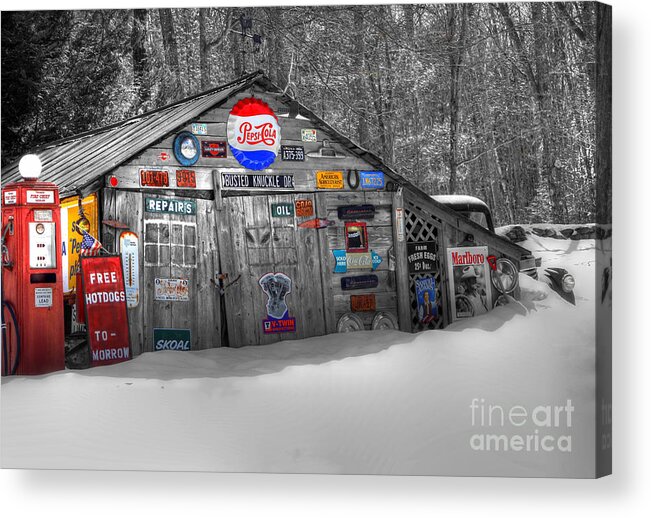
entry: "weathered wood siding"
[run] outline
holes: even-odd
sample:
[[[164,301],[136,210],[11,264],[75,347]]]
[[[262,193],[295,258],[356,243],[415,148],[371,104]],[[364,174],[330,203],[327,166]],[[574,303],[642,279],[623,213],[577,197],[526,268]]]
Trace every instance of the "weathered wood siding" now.
[[[240,346],[333,333],[341,316],[351,310],[351,295],[374,294],[377,310],[393,314],[404,331],[422,329],[414,323],[415,300],[414,279],[407,269],[407,243],[410,239],[399,216],[415,214],[436,240],[440,257],[436,274],[441,316],[434,327],[444,327],[450,320],[446,251],[472,231],[478,244],[486,244],[494,255],[504,255],[518,261],[522,250],[475,225],[410,186],[397,190],[397,180],[386,174],[387,188],[381,191],[363,190],[348,179],[350,173],[378,169],[338,143],[338,135],[303,117],[288,117],[289,106],[256,85],[182,126],[105,176],[104,217],[124,222],[141,237],[141,305],[129,312],[134,353],[152,350],[154,327],[192,329],[193,348],[225,345]],[[181,131],[191,131],[193,122],[205,124],[207,135],[196,135],[199,141],[227,141],[227,122],[230,111],[239,100],[252,96],[260,97],[276,112],[281,130],[281,144],[304,147],[305,161],[284,161],[280,157],[264,171],[251,171],[241,167],[228,148],[226,158],[201,157],[193,167],[178,166],[173,151],[174,137]],[[334,250],[346,250],[344,221],[338,220],[338,207],[366,204],[375,206],[375,217],[366,221],[369,247],[383,259],[378,268],[335,273]],[[265,273],[284,273],[292,279],[292,290],[286,298],[290,316],[296,319],[296,332],[265,335],[262,322],[267,318],[267,297],[258,282]],[[197,202],[196,216],[145,213],[145,197],[191,198]],[[224,184],[223,175],[281,175],[291,177],[294,187],[258,187],[244,189]],[[155,278],[184,278],[190,280],[190,301],[154,301]],[[278,218],[271,216],[273,203],[294,203],[302,198],[313,201],[314,216]],[[164,169],[169,172],[170,186],[164,190],[140,186],[139,169]],[[341,289],[341,277],[375,273],[380,281],[376,288],[345,291]],[[321,189],[317,184],[317,171],[341,171],[344,185],[337,189]],[[191,169],[196,174],[196,188],[176,188],[176,169]],[[322,229],[301,228],[299,224],[312,217],[330,220],[335,224]],[[314,157],[327,140],[339,158]],[[302,141],[302,129],[316,129],[316,142]],[[225,274],[222,312],[216,275]],[[375,311],[359,312],[366,328],[370,328]],[[161,257],[161,245],[169,246],[169,256]],[[196,254],[194,265],[186,259],[185,253]],[[114,231],[104,228],[107,240],[112,241]],[[111,175],[117,182],[117,189],[110,186]]]
[[[139,236],[139,271],[140,301],[137,307],[128,309],[130,333],[133,355],[153,351],[154,328],[188,329],[191,333],[193,350],[221,346],[221,320],[219,292],[210,281],[219,267],[214,206],[211,200],[197,199],[197,215],[185,215],[145,212],[145,198],[172,197],[151,193],[144,193],[112,189],[104,189],[104,218],[117,220],[125,224]],[[189,285],[189,301],[165,301],[155,300],[155,284],[157,279],[186,279]],[[118,252],[118,238],[120,231],[103,225],[102,242],[111,251]]]
[[[298,199],[308,199],[314,202],[314,194],[289,194],[281,195],[232,196],[223,199],[219,231],[223,273],[228,274],[225,299],[228,327],[229,345],[236,346],[271,343],[283,339],[297,339],[325,334],[324,302],[321,275],[321,251],[318,230],[297,227],[302,218],[290,217],[272,217],[271,208],[274,203],[289,203],[293,206]],[[268,298],[259,283],[260,278],[267,273],[283,273],[291,279],[291,291],[285,298],[289,311],[289,316],[296,319],[296,332],[264,334],[263,321],[268,318],[266,305]]]
[[[319,193],[318,197],[324,199],[320,206],[326,213],[322,216],[336,223],[320,231],[326,234],[327,251],[323,265],[325,278],[330,288],[327,293],[328,304],[332,309],[330,330],[336,331],[336,322],[346,313],[351,312],[351,295],[374,294],[376,301],[376,311],[361,312],[357,313],[364,323],[366,329],[370,329],[372,321],[377,311],[389,312],[398,319],[398,302],[395,270],[393,224],[392,220],[393,206],[393,194],[386,192],[359,192]],[[333,250],[346,250],[345,229],[345,221],[338,218],[338,207],[372,204],[375,208],[375,216],[371,219],[352,220],[366,223],[369,251],[373,251],[381,257],[382,261],[376,270],[366,269],[352,269],[344,273],[334,273],[335,261]],[[372,273],[378,276],[378,287],[355,290],[342,290],[341,281],[342,277],[353,277]]]

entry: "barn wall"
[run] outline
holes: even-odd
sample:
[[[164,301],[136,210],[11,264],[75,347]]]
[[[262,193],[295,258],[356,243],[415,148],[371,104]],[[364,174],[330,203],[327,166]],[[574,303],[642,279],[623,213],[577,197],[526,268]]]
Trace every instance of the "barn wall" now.
[[[210,280],[218,269],[219,261],[217,246],[214,204],[211,200],[193,199],[197,206],[196,215],[163,214],[145,211],[145,201],[150,198],[189,200],[153,192],[145,193],[115,189],[105,189],[103,199],[103,217],[123,223],[139,236],[139,276],[140,300],[137,306],[128,310],[131,343],[134,356],[154,349],[154,328],[190,330],[192,350],[218,346],[221,342],[220,300],[218,291]],[[155,291],[156,279],[180,279],[188,282],[189,300],[156,300]],[[101,241],[108,250],[117,252],[120,231],[103,224]]]
[[[413,213],[429,225],[429,236],[435,235],[440,256],[436,272],[440,312],[433,328],[444,327],[450,320],[448,299],[445,251],[467,233],[467,220],[444,211],[416,189],[398,189],[397,182],[385,174],[386,188],[379,190],[362,190],[353,180],[358,172],[378,169],[338,144],[339,137],[302,116],[288,118],[289,106],[255,85],[181,127],[113,171],[105,179],[105,217],[125,221],[141,238],[141,306],[130,312],[132,338],[138,352],[153,350],[153,327],[179,327],[192,330],[193,348],[219,346],[226,327],[230,346],[272,343],[281,339],[294,339],[336,332],[339,319],[351,310],[351,295],[368,295],[375,299],[375,310],[356,312],[368,330],[377,312],[390,313],[405,332],[424,328],[414,324],[415,299],[414,278],[406,269],[408,236],[404,216]],[[284,161],[279,156],[271,167],[259,172],[244,169],[228,150],[225,157],[201,157],[193,167],[181,167],[172,154],[174,138],[180,131],[192,131],[194,123],[205,124],[206,135],[196,135],[199,141],[227,141],[227,120],[232,107],[241,99],[253,96],[263,99],[277,114],[284,145],[303,146],[305,161]],[[345,222],[339,218],[338,207],[372,204],[376,211],[372,219],[365,220],[369,249],[382,258],[377,270],[365,269],[336,273],[334,250],[346,250]],[[265,273],[283,273],[292,279],[292,292],[286,297],[291,317],[297,319],[294,331],[275,334],[264,332],[268,298],[258,282]],[[170,258],[166,264],[147,259],[147,241],[156,241],[160,249],[162,227],[168,228],[171,240],[191,224],[196,242],[186,243],[196,255],[196,266]],[[156,278],[182,278],[190,280],[190,301],[153,301]],[[144,211],[145,199],[155,197],[196,201],[197,215],[153,214]],[[270,211],[274,203],[291,203],[311,199],[315,213],[306,217],[275,218]],[[226,181],[231,175],[254,175],[289,178],[288,185],[241,188]],[[170,185],[163,190],[139,185],[140,169],[159,169],[168,172]],[[342,289],[341,278],[375,274],[379,285],[351,291]],[[318,171],[340,172],[342,181],[335,189],[325,188],[316,181]],[[178,187],[175,180],[178,169],[191,169],[196,177],[196,188]],[[496,237],[472,227],[475,233],[502,256],[506,251]],[[337,159],[315,156],[326,142],[337,151]],[[322,228],[302,228],[301,224],[316,218],[325,222]],[[315,141],[304,141],[302,130],[316,129]],[[222,273],[225,288],[222,299],[217,286]],[[117,182],[117,188],[111,187],[110,181]]]

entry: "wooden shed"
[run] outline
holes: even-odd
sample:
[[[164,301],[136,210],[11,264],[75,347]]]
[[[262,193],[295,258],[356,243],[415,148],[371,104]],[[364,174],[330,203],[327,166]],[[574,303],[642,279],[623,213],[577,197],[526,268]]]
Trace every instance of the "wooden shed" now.
[[[509,258],[516,266],[531,259],[528,252],[439,203],[383,163],[377,156],[363,149],[271,83],[262,73],[253,73],[234,82],[120,123],[35,149],[43,164],[43,179],[59,184],[62,198],[97,193],[100,220],[122,223],[138,237],[135,301],[128,310],[133,355],[162,348],[175,337],[186,337],[190,349],[266,344],[283,339],[299,339],[347,330],[396,327],[407,332],[446,327],[458,315],[455,310],[450,250],[486,250],[484,255]],[[269,163],[234,146],[233,119],[251,120],[249,142],[269,140],[277,156]],[[109,251],[119,252],[121,229],[100,223],[100,240]],[[3,184],[18,179],[17,163],[2,169]],[[278,143],[264,133],[269,116],[277,121]],[[484,277],[487,300],[492,307],[499,296],[489,279]]]

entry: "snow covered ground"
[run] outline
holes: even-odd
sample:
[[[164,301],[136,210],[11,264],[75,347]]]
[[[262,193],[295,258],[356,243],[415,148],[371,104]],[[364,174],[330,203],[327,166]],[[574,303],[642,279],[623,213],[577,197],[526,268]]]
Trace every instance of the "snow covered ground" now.
[[[532,237],[523,245],[542,257],[544,266],[563,266],[576,276],[576,308],[529,278],[523,278],[523,303],[529,310],[526,315],[515,305],[498,308],[486,315],[452,325],[445,330],[412,335],[399,332],[363,332],[237,349],[224,348],[198,352],[166,351],[146,354],[120,365],[34,377],[18,377],[2,379],[2,467],[405,474],[547,476],[591,477],[594,472],[595,242]],[[509,451],[480,451],[487,434],[505,435]],[[482,409],[486,411],[493,404],[492,426],[481,425]],[[548,405],[557,413],[557,423],[544,421]],[[548,435],[553,451],[544,451],[539,440]],[[569,435],[572,451],[560,451],[559,444],[566,449]],[[509,423],[509,409],[516,418]],[[523,423],[522,410],[529,416]]]

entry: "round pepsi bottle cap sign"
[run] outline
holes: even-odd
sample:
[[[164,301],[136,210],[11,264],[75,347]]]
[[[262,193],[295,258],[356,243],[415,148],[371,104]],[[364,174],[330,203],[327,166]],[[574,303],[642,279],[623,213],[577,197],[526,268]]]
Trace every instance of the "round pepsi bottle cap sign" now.
[[[281,137],[280,127],[276,116],[270,107],[263,101],[257,98],[252,97],[241,100],[234,106],[229,115],[227,126],[228,141],[232,154],[243,167],[253,170],[259,170],[269,167],[275,160],[279,152]]]

